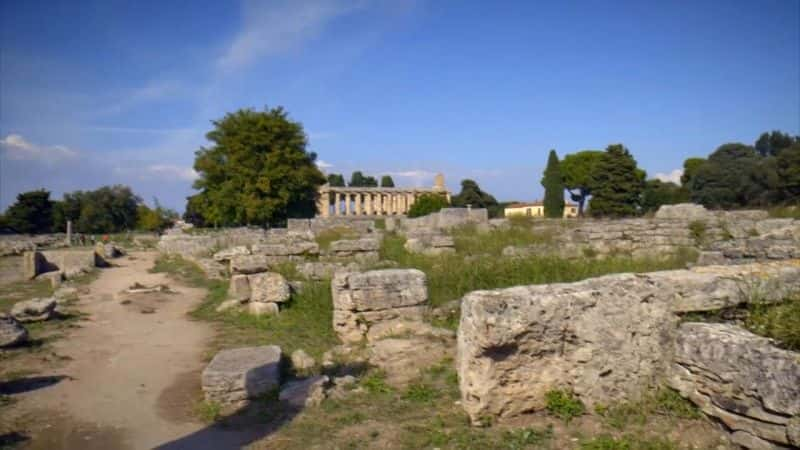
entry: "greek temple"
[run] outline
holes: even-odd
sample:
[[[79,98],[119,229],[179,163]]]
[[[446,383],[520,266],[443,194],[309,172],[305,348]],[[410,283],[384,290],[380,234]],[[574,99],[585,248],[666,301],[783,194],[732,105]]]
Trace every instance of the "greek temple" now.
[[[319,188],[317,202],[317,217],[346,216],[380,216],[405,215],[418,197],[424,194],[437,194],[445,196],[449,202],[451,196],[444,184],[444,177],[441,173],[435,177],[435,185],[431,188],[369,187],[335,187],[325,184]]]

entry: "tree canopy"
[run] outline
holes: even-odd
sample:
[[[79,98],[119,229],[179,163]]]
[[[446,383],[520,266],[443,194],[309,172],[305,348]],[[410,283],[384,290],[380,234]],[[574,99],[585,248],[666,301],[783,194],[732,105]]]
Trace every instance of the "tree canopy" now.
[[[762,156],[776,156],[781,150],[789,147],[796,143],[800,143],[800,136],[792,136],[777,130],[772,130],[774,131],[762,133],[756,141],[754,146],[756,151]]]
[[[194,185],[200,199],[192,201],[194,212],[201,214],[207,223],[221,225],[262,225],[283,223],[289,217],[312,217],[315,211],[314,202],[317,188],[326,181],[325,177],[315,165],[316,153],[306,151],[307,139],[301,124],[291,120],[283,109],[279,107],[262,111],[250,109],[241,109],[213,122],[214,129],[205,135],[212,144],[197,151],[194,167],[199,176]]]
[[[383,175],[381,178],[380,186],[383,187],[395,187],[394,181],[390,175]]]
[[[758,167],[761,163],[760,156],[753,147],[738,143],[729,143],[721,146],[710,155],[696,170],[691,179],[690,191],[692,201],[713,208],[733,208],[751,205],[762,193],[763,185]]]
[[[342,174],[329,174],[327,177],[327,181],[330,186],[333,187],[344,187],[346,186],[344,178]]]
[[[411,218],[424,216],[436,212],[448,206],[447,200],[443,195],[432,193],[427,193],[419,196],[411,206],[406,215]]]
[[[19,233],[43,233],[50,232],[53,226],[53,208],[54,202],[50,200],[50,192],[44,189],[40,189],[18,194],[15,203],[10,205],[3,216],[3,226],[7,227]]]
[[[656,179],[646,180],[643,190],[641,202],[641,209],[643,213],[651,212],[655,212],[663,205],[682,203],[689,201],[688,192],[674,182],[666,182]]]
[[[560,168],[566,189],[570,192],[571,199],[578,203],[578,207],[579,215],[583,216],[585,202],[591,194],[596,183],[597,169],[604,152],[593,150],[585,150],[572,154],[566,155],[560,164]]]
[[[563,217],[564,206],[564,187],[563,176],[561,172],[559,159],[554,149],[549,152],[548,162],[541,183],[545,190],[544,199],[544,216],[552,218],[559,218]]]
[[[378,183],[376,178],[372,176],[366,176],[360,171],[354,171],[351,175],[350,181],[348,185],[350,187],[377,187]]]
[[[596,172],[593,176],[592,197],[590,203],[590,212],[592,216],[615,217],[621,217],[635,215],[639,213],[642,191],[644,186],[645,172],[637,167],[637,163],[627,148],[620,144],[613,144],[608,147],[594,168]]]

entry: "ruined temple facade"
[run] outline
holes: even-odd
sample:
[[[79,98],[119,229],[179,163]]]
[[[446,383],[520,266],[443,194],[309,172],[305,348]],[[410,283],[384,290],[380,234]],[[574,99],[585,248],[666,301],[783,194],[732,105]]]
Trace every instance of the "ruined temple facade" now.
[[[332,187],[328,183],[319,188],[317,200],[317,217],[346,216],[380,216],[405,215],[418,197],[424,194],[437,194],[445,196],[449,202],[451,196],[444,184],[444,178],[442,174],[438,174],[435,179],[435,185],[431,188],[343,187]]]

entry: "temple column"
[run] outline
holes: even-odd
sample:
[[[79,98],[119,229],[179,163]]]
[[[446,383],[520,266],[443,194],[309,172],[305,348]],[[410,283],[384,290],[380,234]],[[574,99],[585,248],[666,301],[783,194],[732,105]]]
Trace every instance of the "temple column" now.
[[[345,208],[345,215],[347,216],[351,215],[351,201],[349,192],[344,194]]]
[[[330,193],[326,191],[326,192],[320,194],[317,203],[317,215],[324,217],[328,217],[330,214]]]
[[[371,215],[373,214],[372,201],[372,194],[370,193],[366,193],[364,198],[365,202],[365,206],[366,212],[367,215]]]
[[[361,214],[362,216],[362,202],[363,194],[361,193],[356,193],[354,197],[355,199],[355,214],[360,216]]]
[[[340,193],[336,192],[334,198],[334,216],[339,216],[341,212],[340,209],[340,204],[341,198]]]
[[[387,196],[384,194],[380,194],[380,214],[382,215],[386,215],[388,211],[387,206]]]

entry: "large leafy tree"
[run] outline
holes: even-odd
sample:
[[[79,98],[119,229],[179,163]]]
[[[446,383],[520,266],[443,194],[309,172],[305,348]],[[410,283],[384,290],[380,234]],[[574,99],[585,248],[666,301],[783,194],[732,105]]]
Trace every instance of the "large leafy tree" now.
[[[378,183],[376,178],[372,176],[368,176],[364,175],[361,171],[354,171],[351,175],[350,181],[348,185],[350,187],[377,187]]]
[[[646,180],[642,194],[641,206],[642,212],[652,212],[657,210],[662,205],[674,204],[686,202],[689,200],[687,192],[675,183],[671,182],[666,182],[656,179]]]
[[[194,204],[207,222],[220,225],[277,224],[284,222],[289,217],[308,217],[313,215],[316,189],[327,180],[315,164],[316,153],[306,151],[307,139],[301,123],[290,120],[284,110],[280,107],[261,111],[242,109],[213,122],[214,129],[205,135],[212,144],[197,151],[194,167],[199,175],[193,186],[200,190],[200,198]]]
[[[762,156],[775,156],[782,150],[791,146],[796,143],[800,143],[800,136],[792,136],[777,130],[772,130],[774,131],[762,133],[755,143],[755,150]]]
[[[448,206],[447,199],[442,195],[434,193],[427,193],[419,196],[411,206],[408,211],[407,216],[411,218],[423,216],[436,212]]]
[[[50,191],[41,189],[18,194],[15,203],[9,206],[5,213],[3,218],[4,226],[8,227],[20,233],[44,233],[52,231],[53,225],[53,203],[50,199]]]
[[[345,181],[342,174],[329,174],[327,177],[327,181],[330,186],[333,187],[344,187],[346,186]]]
[[[381,181],[380,183],[381,187],[395,187],[394,181],[390,175],[386,175],[382,176]]]
[[[645,172],[638,168],[635,160],[629,151],[621,144],[614,144],[609,146],[600,159],[597,165],[590,205],[590,212],[592,216],[613,217],[621,217],[634,215],[639,212],[642,191],[644,186]]]
[[[561,172],[559,160],[555,150],[551,150],[549,154],[548,161],[541,183],[545,189],[544,198],[544,213],[546,217],[555,218],[559,218],[563,217],[564,203],[564,189],[563,176]]]
[[[711,154],[705,162],[699,166],[691,181],[691,200],[712,208],[729,208],[749,206],[756,203],[758,199],[762,197],[767,188],[768,180],[764,172],[763,160],[753,147],[738,143],[729,143],[721,146]]]
[[[585,150],[572,154],[566,155],[560,164],[560,169],[563,176],[564,184],[566,188],[570,193],[571,200],[578,203],[579,215],[583,216],[585,203],[588,198],[592,193],[598,171],[598,165],[605,152],[592,150]]]
[[[692,157],[685,160],[683,164],[683,172],[681,176],[681,184],[688,187],[692,179],[697,170],[706,160],[703,158]]]
[[[780,191],[781,197],[785,202],[796,204],[800,203],[800,141],[790,147],[783,149],[777,154],[776,161],[778,181],[778,187]]]
[[[482,190],[474,180],[468,179],[461,180],[461,191],[456,195],[451,198],[452,205],[458,207],[465,207],[469,205],[474,208],[488,208],[498,204],[497,200],[490,194]]]

